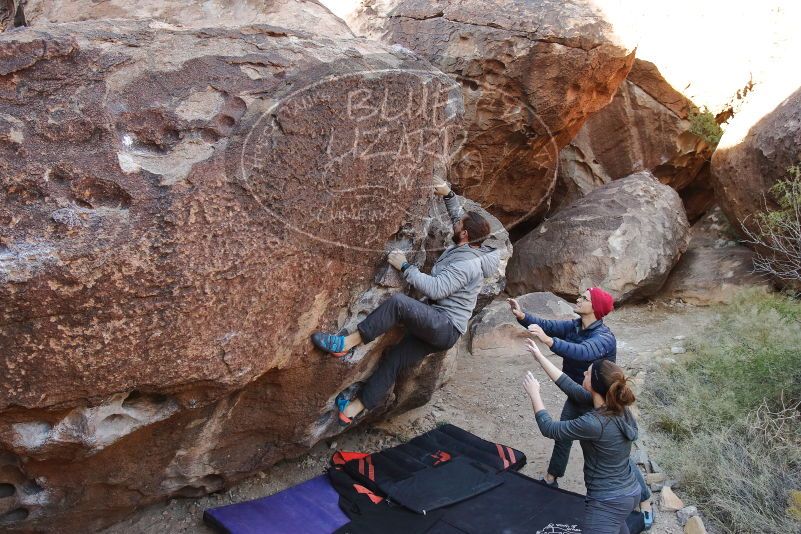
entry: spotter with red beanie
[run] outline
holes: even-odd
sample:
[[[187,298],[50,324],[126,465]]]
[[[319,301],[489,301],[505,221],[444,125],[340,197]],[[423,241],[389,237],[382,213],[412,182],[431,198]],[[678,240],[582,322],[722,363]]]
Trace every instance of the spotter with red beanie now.
[[[614,309],[614,298],[601,288],[593,287],[581,293],[573,309],[580,317],[572,320],[550,320],[537,317],[523,311],[516,299],[508,299],[512,312],[520,324],[555,354],[563,358],[562,372],[578,384],[583,382],[585,372],[593,362],[603,359],[616,362],[616,339],[613,333],[603,322],[603,318]],[[549,465],[544,480],[548,483],[558,487],[557,479],[564,476],[573,440],[556,440]],[[568,398],[565,403],[560,416],[561,421],[572,420],[582,416],[587,411],[586,407],[579,405]]]

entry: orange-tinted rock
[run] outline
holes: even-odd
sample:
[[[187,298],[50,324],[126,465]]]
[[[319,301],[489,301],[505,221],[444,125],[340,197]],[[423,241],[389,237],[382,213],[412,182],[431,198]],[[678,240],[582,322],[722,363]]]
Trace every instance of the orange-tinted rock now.
[[[618,42],[600,10],[589,2],[574,0],[562,2],[507,0],[483,1],[406,0],[400,2],[378,0],[363,2],[358,10],[348,18],[356,32],[369,35],[389,44],[399,44],[416,52],[462,84],[465,106],[467,137],[450,176],[459,192],[479,202],[509,228],[517,222],[544,214],[555,184],[558,151],[573,138],[590,115],[608,104],[631,68],[634,53]]]
[[[707,165],[713,151],[705,141],[690,131],[689,113],[695,106],[664,80],[655,65],[638,59],[611,103],[590,117],[572,142],[561,151],[558,181],[551,208],[552,213],[563,208],[595,187],[643,170],[650,171],[663,183],[675,188],[682,198],[689,218],[694,221],[712,205],[714,198]]]
[[[404,247],[422,265],[432,206],[432,170],[444,163],[461,128],[461,92],[454,82],[406,51],[358,39],[316,40],[308,34],[269,26],[178,31],[155,21],[114,21],[50,24],[0,34],[0,212],[0,483],[15,487],[1,528],[22,531],[89,532],[143,505],[170,496],[192,496],[215,491],[340,431],[331,406],[338,391],[371,373],[390,334],[341,363],[313,349],[308,338],[313,330],[349,327],[400,286],[398,275],[386,267],[385,250]],[[423,403],[439,381],[442,356],[407,374],[386,409]]]

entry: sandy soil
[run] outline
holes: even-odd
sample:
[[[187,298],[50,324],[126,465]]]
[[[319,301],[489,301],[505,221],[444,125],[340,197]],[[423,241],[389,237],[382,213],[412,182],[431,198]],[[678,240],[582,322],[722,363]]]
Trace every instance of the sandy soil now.
[[[553,415],[558,417],[564,397],[531,360],[512,357],[491,359],[468,356],[459,361],[454,378],[433,396],[427,405],[371,427],[356,428],[338,437],[335,442],[322,442],[300,458],[285,461],[227,491],[197,499],[180,499],[149,507],[104,531],[105,534],[136,533],[156,534],[173,533],[212,533],[202,522],[203,509],[266,496],[323,473],[334,449],[373,451],[392,446],[433,428],[440,422],[449,422],[488,439],[508,444],[525,452],[529,461],[521,472],[534,477],[540,477],[550,457],[551,442],[541,436],[536,428],[530,403],[521,385],[525,370],[532,369],[543,384],[544,401]],[[612,314],[606,322],[616,334],[618,341],[618,362],[647,381],[648,368],[681,357],[671,353],[672,347],[682,347],[685,338],[702,331],[714,316],[714,311],[708,308],[665,302],[628,306]],[[574,443],[567,474],[560,482],[562,488],[584,493],[581,447]],[[678,534],[683,531],[676,521],[675,513],[657,513],[656,523],[651,532],[658,534]],[[656,446],[646,434],[640,442],[647,450]]]

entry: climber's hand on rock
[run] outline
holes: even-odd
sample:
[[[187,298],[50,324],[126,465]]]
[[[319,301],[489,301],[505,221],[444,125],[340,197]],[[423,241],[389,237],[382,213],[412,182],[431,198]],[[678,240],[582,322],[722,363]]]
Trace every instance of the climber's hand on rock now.
[[[395,250],[390,253],[388,257],[388,261],[395,269],[400,270],[403,264],[407,262],[406,256],[401,250]]]
[[[450,186],[444,181],[435,181],[434,186],[434,191],[436,195],[440,196],[444,196],[448,195],[451,191]]]

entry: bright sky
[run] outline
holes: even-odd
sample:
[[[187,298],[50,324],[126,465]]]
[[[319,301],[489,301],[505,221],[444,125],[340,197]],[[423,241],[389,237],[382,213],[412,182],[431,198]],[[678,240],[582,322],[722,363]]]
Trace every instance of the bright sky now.
[[[669,82],[700,106],[705,105],[717,112],[751,77],[756,84],[767,82],[797,87],[801,84],[801,11],[801,3],[793,0],[673,0],[666,2],[647,0],[595,0],[624,42],[637,44],[637,56],[655,63]]]
[[[756,92],[770,83],[771,91],[789,94],[801,85],[801,2],[794,0],[674,0],[666,1],[644,0],[591,0],[601,9],[625,44],[637,47],[637,56],[655,63],[668,81],[697,104],[717,112],[752,78],[756,86]],[[321,0],[325,5],[343,19],[358,7],[360,0]]]

